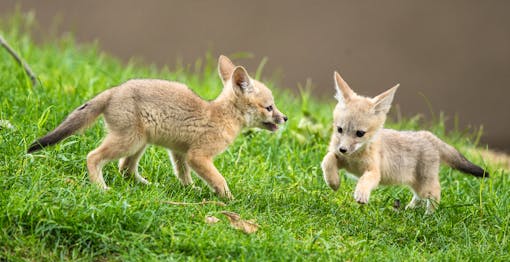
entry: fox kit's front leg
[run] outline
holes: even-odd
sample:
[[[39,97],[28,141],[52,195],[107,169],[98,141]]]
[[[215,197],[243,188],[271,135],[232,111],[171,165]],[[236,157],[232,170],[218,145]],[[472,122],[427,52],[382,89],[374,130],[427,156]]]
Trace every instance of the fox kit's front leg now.
[[[364,204],[368,203],[371,192],[375,187],[377,187],[380,181],[380,174],[379,170],[369,170],[371,171],[366,171],[359,179],[354,193],[354,197],[357,202],[361,204]]]
[[[233,197],[223,176],[219,172],[214,165],[211,157],[207,157],[196,154],[189,152],[187,159],[189,165],[197,174],[201,178],[205,181],[212,190],[222,198],[233,199]]]
[[[188,164],[186,162],[185,155],[180,153],[174,152],[169,150],[168,152],[174,168],[174,171],[176,175],[182,184],[182,185],[186,186],[191,185],[193,184],[193,180],[192,180]]]
[[[328,152],[324,158],[321,165],[323,173],[323,176],[325,181],[328,185],[331,188],[335,191],[337,191],[340,185],[340,178],[338,173],[339,167],[337,158],[335,154],[330,152]]]

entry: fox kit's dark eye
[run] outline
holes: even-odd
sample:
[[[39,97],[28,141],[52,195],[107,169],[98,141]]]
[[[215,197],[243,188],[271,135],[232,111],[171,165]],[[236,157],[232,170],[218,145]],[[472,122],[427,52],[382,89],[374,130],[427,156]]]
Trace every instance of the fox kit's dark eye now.
[[[359,129],[356,133],[356,136],[359,137],[363,137],[365,135],[365,131],[360,131]]]
[[[273,106],[271,105],[265,108],[268,112],[274,111],[273,110]]]
[[[340,127],[337,128],[338,133],[342,133],[343,131],[344,130]]]

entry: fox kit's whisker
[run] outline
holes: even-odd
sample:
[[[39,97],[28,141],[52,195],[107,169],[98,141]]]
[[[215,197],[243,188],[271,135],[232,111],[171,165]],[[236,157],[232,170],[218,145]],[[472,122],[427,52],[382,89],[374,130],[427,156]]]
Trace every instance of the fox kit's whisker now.
[[[371,191],[379,184],[406,184],[412,189],[414,194],[413,198],[406,208],[415,208],[422,200],[426,202],[427,213],[434,212],[440,201],[439,165],[441,161],[458,170],[479,177],[488,177],[489,175],[485,170],[469,161],[453,147],[444,142],[428,131],[397,131],[383,128],[385,121],[398,85],[373,98],[364,97],[356,94],[336,71],[334,75],[337,93],[335,97],[338,101],[333,113],[333,130],[328,151],[322,162],[322,169],[326,183],[335,191],[339,188],[338,170],[343,168],[359,178],[354,194],[355,200],[362,204],[368,203]]]

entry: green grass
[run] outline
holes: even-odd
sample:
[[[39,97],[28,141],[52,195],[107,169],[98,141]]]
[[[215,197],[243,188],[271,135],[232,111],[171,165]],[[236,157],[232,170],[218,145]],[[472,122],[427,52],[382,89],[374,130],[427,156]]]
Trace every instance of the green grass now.
[[[59,144],[31,155],[25,153],[28,145],[60,123],[69,112],[101,91],[131,78],[160,78],[184,82],[203,97],[210,99],[219,93],[222,85],[216,73],[216,56],[206,56],[190,66],[177,66],[176,70],[161,69],[135,62],[124,64],[100,51],[95,45],[77,45],[70,36],[35,45],[31,39],[27,22],[19,16],[0,22],[0,33],[29,63],[40,79],[40,85],[31,88],[29,79],[4,50],[0,50],[0,119],[8,120],[15,128],[0,128],[0,260],[203,260],[208,259],[231,260],[296,260],[300,261],[329,260],[471,260],[510,261],[509,231],[510,207],[508,171],[487,164],[477,155],[467,155],[471,160],[486,167],[492,176],[486,180],[480,180],[445,167],[441,168],[442,202],[439,210],[433,216],[424,216],[424,209],[397,212],[391,208],[395,199],[400,199],[404,206],[411,198],[411,192],[403,187],[381,187],[373,192],[369,206],[360,206],[352,199],[354,181],[343,178],[340,190],[335,193],[323,183],[320,163],[327,147],[333,100],[316,101],[307,91],[298,96],[265,81],[274,92],[278,107],[291,118],[283,130],[273,134],[263,131],[243,133],[227,151],[216,158],[215,164],[227,180],[236,199],[224,207],[211,205],[197,206],[176,206],[160,203],[165,200],[199,203],[202,199],[218,200],[195,175],[197,190],[182,187],[174,176],[166,151],[157,147],[150,147],[141,160],[141,171],[154,185],[145,186],[123,179],[116,169],[116,163],[108,164],[104,170],[106,182],[113,189],[105,193],[89,183],[85,163],[86,154],[97,146],[104,134],[102,120],[80,135],[72,136]],[[477,133],[456,131],[445,133],[443,117],[429,125],[413,118],[388,124],[397,129],[429,129],[456,147],[465,149],[473,146]],[[255,234],[247,235],[232,228],[221,214],[223,210],[238,212],[243,218],[254,219],[262,226]],[[222,221],[212,226],[203,222],[206,215],[218,216]]]

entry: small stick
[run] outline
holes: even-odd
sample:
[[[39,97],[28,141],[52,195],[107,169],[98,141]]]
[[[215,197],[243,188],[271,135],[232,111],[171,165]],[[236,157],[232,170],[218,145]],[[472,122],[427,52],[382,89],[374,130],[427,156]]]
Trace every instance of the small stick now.
[[[0,34],[0,45],[6,49],[12,57],[16,60],[19,65],[23,67],[25,71],[30,78],[32,83],[32,86],[34,86],[38,83],[34,74],[27,63],[23,61],[20,57],[8,44]]]
[[[218,201],[209,201],[204,199],[200,202],[190,202],[192,203],[184,202],[165,201],[161,201],[161,203],[173,205],[179,205],[183,206],[194,205],[202,205],[211,204],[221,206],[226,206],[226,204],[222,202]]]

